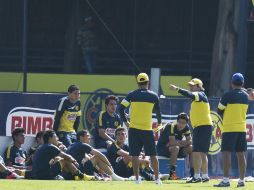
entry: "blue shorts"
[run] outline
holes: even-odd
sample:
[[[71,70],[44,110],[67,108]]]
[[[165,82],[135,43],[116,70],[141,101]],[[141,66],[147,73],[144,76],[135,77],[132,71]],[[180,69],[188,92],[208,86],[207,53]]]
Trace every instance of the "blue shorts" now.
[[[192,142],[193,146],[193,152],[197,152],[208,153],[210,147],[210,143],[212,134],[212,127],[211,125],[207,125],[205,126],[199,126],[194,128],[193,131],[193,138]]]
[[[169,158],[170,156],[169,148],[165,146],[160,146],[158,147],[157,145],[157,152],[158,156],[164,156]],[[180,148],[179,153],[178,151],[178,156],[176,157],[181,158],[185,158],[186,156],[186,155],[183,150],[183,148]]]
[[[120,176],[126,178],[128,178],[133,175],[133,169],[128,167],[124,162],[123,159],[121,160],[117,163],[115,164],[114,169],[115,173]]]
[[[49,175],[52,180],[54,178],[62,172],[62,170],[60,162],[57,162],[55,163],[52,165],[51,164],[50,170],[50,174]]]
[[[247,151],[247,147],[246,132],[224,132],[222,135],[222,140],[221,151],[238,152],[243,152]]]
[[[59,131],[61,132],[57,132],[57,137],[58,135],[59,141],[60,141],[68,148],[70,144],[74,143],[75,141],[76,143],[76,132],[67,132]]]
[[[155,156],[158,154],[156,153],[155,140],[154,135],[152,130],[141,130],[133,128],[130,128],[128,132],[129,136],[128,134],[129,146],[130,152],[129,152],[131,156],[139,156],[142,149],[144,147],[146,157],[147,156]]]
[[[61,162],[58,162],[54,163],[54,164],[49,167],[51,168],[44,170],[46,171],[42,171],[38,173],[34,176],[34,179],[44,180],[48,180],[53,179],[58,175],[61,173],[62,169],[60,163]]]
[[[91,161],[92,160],[89,160],[87,161],[83,164],[80,165],[80,170],[81,172],[86,174],[89,175],[94,175],[95,169]]]

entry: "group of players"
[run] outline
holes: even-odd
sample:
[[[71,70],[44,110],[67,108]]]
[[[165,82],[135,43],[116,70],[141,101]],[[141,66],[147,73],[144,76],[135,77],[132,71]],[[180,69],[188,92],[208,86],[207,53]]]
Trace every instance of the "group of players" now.
[[[61,98],[56,109],[53,129],[36,134],[36,145],[30,149],[28,155],[21,147],[25,138],[23,128],[17,128],[12,131],[13,144],[8,147],[0,164],[0,178],[15,179],[25,178],[30,179],[102,180],[113,180],[124,181],[130,179],[134,175],[133,180],[138,184],[142,183],[142,178],[148,180],[154,180],[156,184],[161,185],[163,179],[177,180],[176,163],[178,157],[189,157],[191,177],[185,182],[190,183],[209,182],[207,154],[210,146],[211,136],[213,130],[209,104],[201,79],[194,78],[188,83],[190,91],[170,84],[170,89],[175,90],[180,94],[192,99],[190,114],[190,120],[192,128],[192,134],[188,125],[189,117],[186,113],[179,113],[176,122],[166,124],[156,146],[152,125],[152,113],[155,112],[158,120],[158,128],[163,128],[161,118],[160,104],[158,95],[149,89],[149,76],[145,73],[140,73],[137,77],[138,89],[131,92],[122,100],[119,106],[119,115],[117,114],[118,98],[110,94],[105,100],[106,110],[99,113],[96,124],[92,132],[95,149],[90,144],[91,134],[86,130],[78,131],[81,113],[80,90],[76,85],[71,85],[68,89],[68,96]],[[218,113],[223,116],[222,150],[224,161],[224,178],[216,187],[229,187],[230,152],[236,152],[238,160],[240,179],[237,186],[240,187],[244,186],[244,179],[246,164],[244,153],[247,149],[246,134],[246,115],[248,107],[248,99],[253,98],[253,90],[246,91],[243,87],[244,83],[243,74],[237,73],[232,76],[232,89],[223,96],[218,106]],[[170,166],[168,175],[159,175],[159,166],[157,155],[170,157]],[[104,148],[108,151],[103,154],[97,149]],[[124,110],[130,106],[129,115]],[[123,123],[128,129],[123,128]],[[125,141],[128,135],[128,143]]]

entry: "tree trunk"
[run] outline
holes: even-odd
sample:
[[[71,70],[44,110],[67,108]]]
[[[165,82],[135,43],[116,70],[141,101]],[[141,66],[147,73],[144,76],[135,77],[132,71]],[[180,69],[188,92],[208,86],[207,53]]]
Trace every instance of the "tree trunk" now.
[[[238,38],[240,29],[239,26],[239,20],[240,0],[220,0],[218,17],[217,26],[213,50],[213,57],[211,70],[210,87],[210,96],[215,96],[219,97],[226,91],[230,88],[230,83],[232,74],[237,68],[237,62],[236,64],[237,56]]]

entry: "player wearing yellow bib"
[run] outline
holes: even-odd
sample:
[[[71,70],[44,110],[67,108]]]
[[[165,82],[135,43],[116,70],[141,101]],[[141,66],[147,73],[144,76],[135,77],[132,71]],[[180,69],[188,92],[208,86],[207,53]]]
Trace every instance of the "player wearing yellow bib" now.
[[[193,152],[193,157],[194,177],[187,181],[187,183],[197,183],[202,181],[205,182],[209,181],[208,172],[208,161],[207,154],[209,150],[212,132],[212,121],[210,113],[210,107],[207,96],[205,94],[202,81],[200,79],[194,78],[188,84],[190,87],[190,91],[183,89],[171,84],[170,87],[171,90],[175,90],[179,93],[184,96],[192,99],[190,114],[190,119],[193,130],[193,138],[192,142]],[[203,174],[201,179],[200,171]]]
[[[64,97],[59,100],[55,115],[53,128],[59,138],[60,141],[67,147],[76,140],[76,134],[78,127],[80,123],[81,110],[80,109],[81,105],[80,100],[80,92],[79,88],[75,85],[71,85],[68,89],[68,96]]]
[[[139,184],[141,183],[139,176],[139,156],[142,149],[144,146],[145,155],[151,157],[151,162],[155,177],[155,183],[159,185],[163,183],[161,181],[159,178],[159,165],[158,160],[156,156],[156,152],[155,141],[153,132],[152,127],[152,119],[153,107],[156,111],[157,119],[159,124],[161,124],[161,115],[158,95],[154,92],[149,90],[149,76],[145,73],[140,73],[137,77],[137,81],[139,89],[131,92],[123,99],[119,108],[121,118],[125,124],[129,129],[128,133],[129,133],[128,137],[130,150],[130,156],[132,156],[133,170],[134,174],[136,177],[136,183]],[[124,111],[130,104],[130,124],[127,120]]]
[[[232,76],[231,87],[232,85],[232,90],[228,92],[223,95],[218,106],[218,113],[223,115],[222,141],[221,150],[223,154],[223,161],[224,177],[222,181],[218,184],[213,186],[218,187],[226,187],[230,186],[229,177],[229,171],[231,163],[231,152],[236,152],[240,177],[237,187],[241,187],[245,185],[244,180],[246,169],[246,164],[245,153],[247,149],[246,132],[246,116],[248,108],[248,95],[246,91],[242,88],[244,83],[244,76],[240,73],[236,73]]]

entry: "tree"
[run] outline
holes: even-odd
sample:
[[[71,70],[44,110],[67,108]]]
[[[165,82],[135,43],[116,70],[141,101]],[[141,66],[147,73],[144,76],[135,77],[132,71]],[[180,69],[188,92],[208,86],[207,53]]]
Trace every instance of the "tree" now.
[[[238,48],[243,46],[242,42],[247,39],[242,39],[242,35],[244,35],[243,31],[244,21],[246,25],[245,12],[247,12],[246,7],[242,7],[246,4],[240,4],[244,1],[240,0],[219,0],[219,8],[217,26],[213,50],[213,54],[211,72],[210,83],[210,87],[209,91],[211,96],[215,96],[219,97],[226,91],[230,88],[230,82],[232,74],[237,71],[242,71],[240,64],[245,64],[243,60],[238,56],[244,56],[244,53]],[[242,23],[240,16],[245,19]]]

